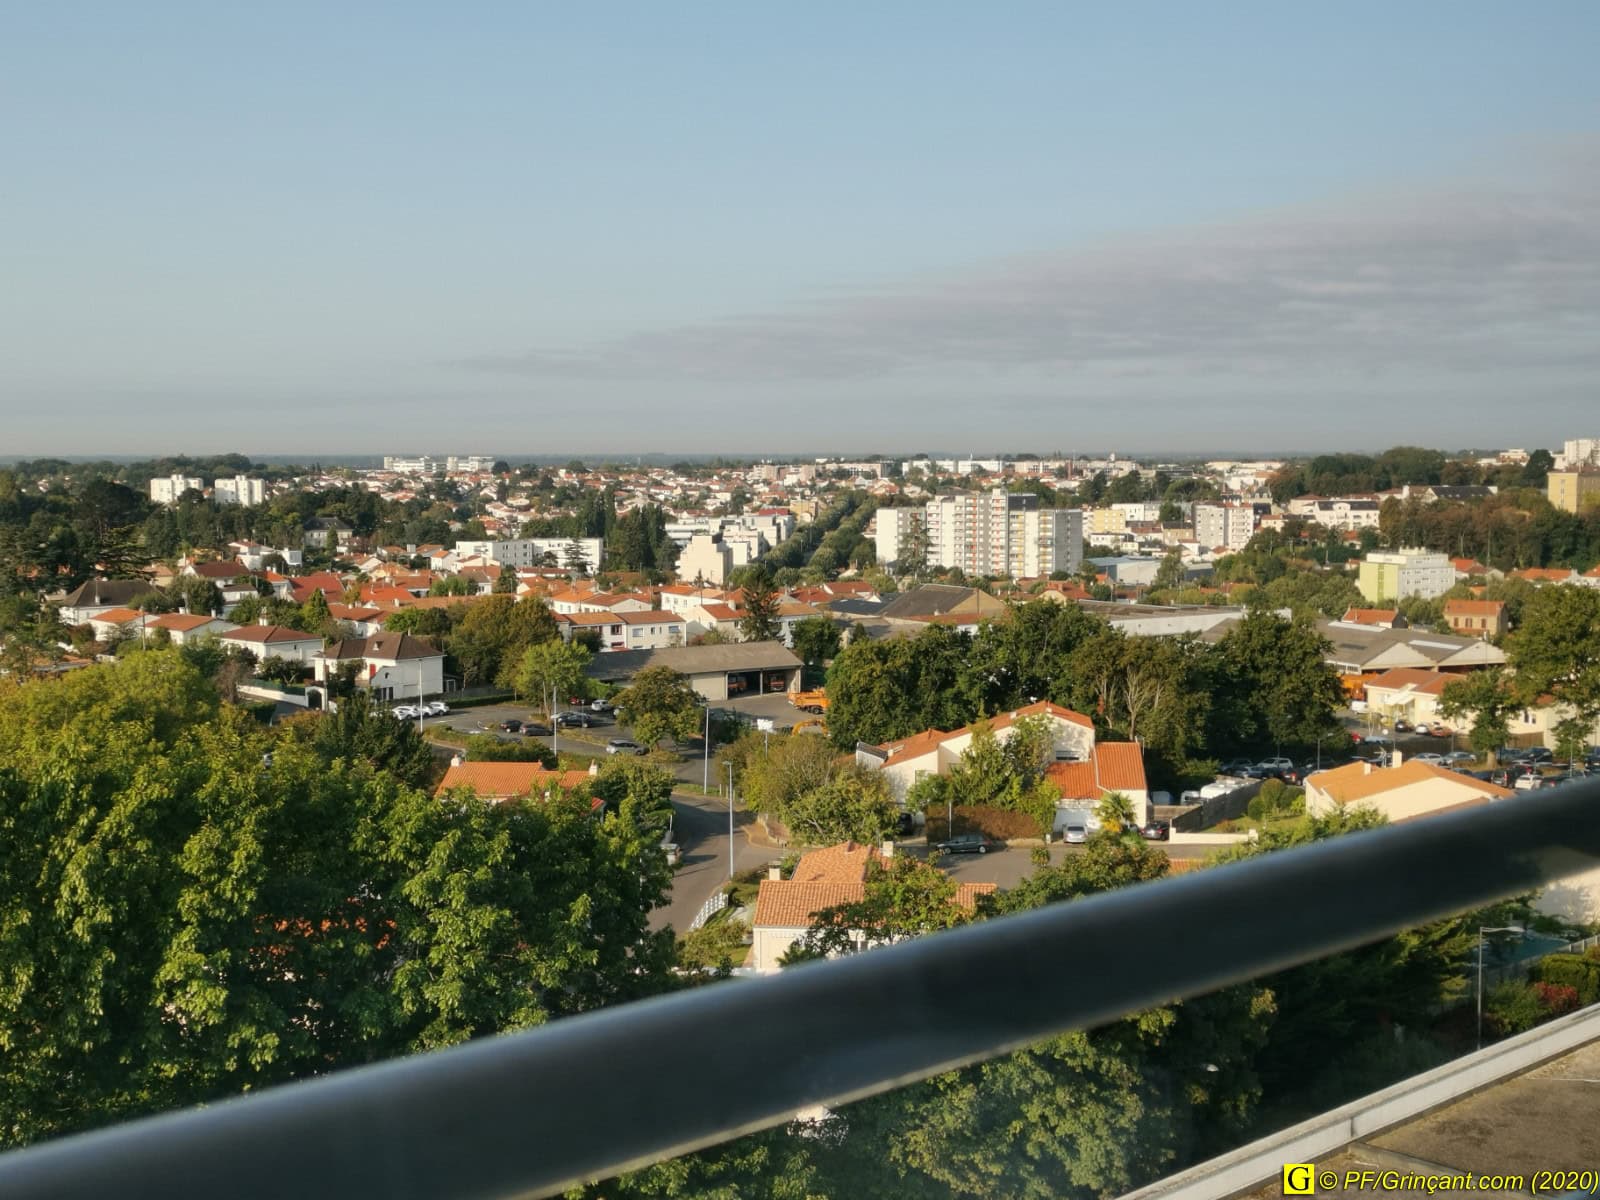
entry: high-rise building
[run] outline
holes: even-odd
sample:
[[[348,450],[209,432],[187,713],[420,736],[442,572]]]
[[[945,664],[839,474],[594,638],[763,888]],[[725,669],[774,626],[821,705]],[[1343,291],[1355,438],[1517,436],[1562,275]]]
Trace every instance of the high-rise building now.
[[[919,508],[887,508],[877,510],[876,543],[879,563],[904,565],[921,556],[927,568],[958,568],[969,575],[1035,577],[1059,571],[1076,572],[1081,562],[1084,514],[1078,509],[1040,509],[1037,494],[996,489],[990,492],[962,492],[937,497]]]
[[[482,473],[492,471],[495,460],[494,456],[482,455],[471,456],[446,456],[446,472],[451,473]]]
[[[187,477],[180,474],[174,474],[168,477],[151,479],[149,483],[149,494],[153,502],[167,504],[174,503],[186,490],[203,491],[203,480],[197,477]]]
[[[1247,503],[1196,503],[1193,508],[1193,515],[1196,543],[1205,548],[1224,548],[1234,553],[1245,548],[1255,531],[1258,517],[1253,506]]]
[[[581,560],[581,569],[591,575],[598,573],[603,561],[603,540],[599,538],[541,538],[457,541],[453,547],[458,558],[477,556],[488,558],[504,567],[551,567],[564,570],[578,565],[574,557]]]
[[[265,503],[266,487],[265,481],[240,475],[230,479],[216,478],[213,483],[212,498],[218,504],[253,506]]]

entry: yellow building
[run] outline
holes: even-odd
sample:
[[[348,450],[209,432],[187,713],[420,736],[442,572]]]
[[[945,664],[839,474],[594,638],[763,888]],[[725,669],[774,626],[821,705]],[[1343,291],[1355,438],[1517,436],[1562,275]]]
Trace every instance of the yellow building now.
[[[1580,469],[1561,471],[1550,470],[1547,479],[1547,495],[1552,506],[1564,511],[1575,513],[1600,502],[1600,471],[1592,469]]]

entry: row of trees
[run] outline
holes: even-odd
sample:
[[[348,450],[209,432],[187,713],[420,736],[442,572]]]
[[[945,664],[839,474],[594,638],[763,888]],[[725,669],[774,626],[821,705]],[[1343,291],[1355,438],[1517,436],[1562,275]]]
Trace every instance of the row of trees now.
[[[1339,731],[1335,713],[1342,701],[1337,675],[1322,661],[1327,644],[1308,619],[1285,620],[1262,608],[1254,609],[1215,646],[1190,638],[1131,638],[1069,604],[1038,600],[1014,607],[1004,619],[984,623],[975,637],[935,625],[913,638],[851,641],[828,668],[829,732],[839,747],[881,743],[931,728],[951,729],[1044,699],[1092,716],[1101,735],[1144,742],[1149,774],[1169,785],[1210,769],[1218,759],[1234,755],[1306,751]]]

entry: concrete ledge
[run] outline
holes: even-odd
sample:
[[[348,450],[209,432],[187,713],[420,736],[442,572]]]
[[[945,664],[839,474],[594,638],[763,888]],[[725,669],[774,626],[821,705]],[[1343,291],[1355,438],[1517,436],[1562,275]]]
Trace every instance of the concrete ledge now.
[[[1600,1037],[1600,1005],[1595,1005],[1439,1067],[1126,1194],[1121,1200],[1226,1200],[1279,1178],[1284,1162],[1312,1162],[1469,1094],[1520,1073]]]

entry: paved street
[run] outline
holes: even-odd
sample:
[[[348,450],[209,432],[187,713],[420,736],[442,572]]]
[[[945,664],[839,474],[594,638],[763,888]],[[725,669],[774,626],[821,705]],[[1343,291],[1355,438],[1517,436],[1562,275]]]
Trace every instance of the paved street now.
[[[680,792],[674,793],[675,837],[684,857],[675,875],[670,900],[651,914],[651,928],[671,927],[684,934],[701,907],[729,878],[727,799]],[[784,852],[751,844],[744,830],[750,820],[749,813],[735,812],[734,865],[735,872],[763,867],[782,856]]]

